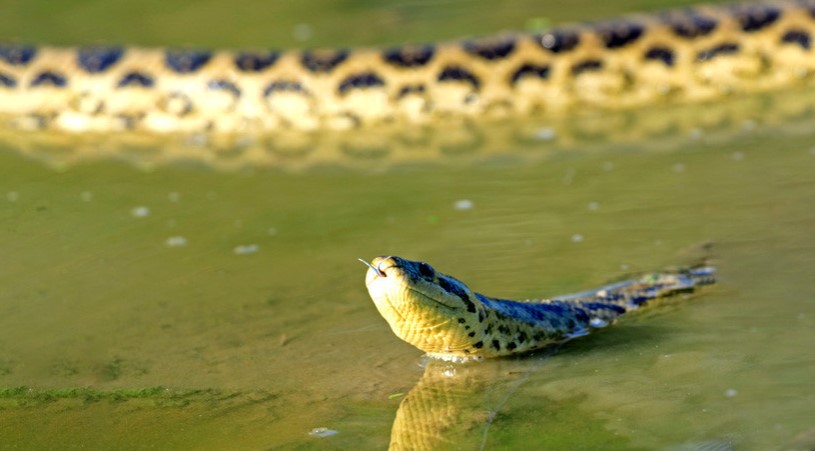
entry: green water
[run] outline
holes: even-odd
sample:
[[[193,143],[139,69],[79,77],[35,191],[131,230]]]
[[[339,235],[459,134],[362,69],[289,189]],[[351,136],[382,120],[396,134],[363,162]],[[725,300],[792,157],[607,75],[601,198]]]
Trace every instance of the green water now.
[[[657,449],[730,443],[737,449],[807,449],[815,445],[815,287],[812,276],[815,265],[815,137],[809,122],[786,118],[789,126],[756,117],[757,128],[721,123],[722,133],[679,129],[643,141],[610,139],[553,148],[542,142],[492,142],[493,153],[462,144],[415,159],[392,158],[384,141],[385,157],[348,153],[315,164],[241,165],[226,171],[188,159],[168,164],[138,164],[142,154],[57,165],[43,164],[54,151],[5,144],[0,158],[0,448],[25,449],[386,449],[401,402],[439,392],[456,419],[435,447],[469,449]],[[423,370],[420,352],[395,338],[370,302],[363,284],[365,269],[356,259],[392,254],[427,261],[487,294],[510,298],[539,297],[590,288],[625,274],[689,261],[696,244],[712,240],[720,284],[693,300],[672,302],[549,352],[451,369],[457,374],[437,380],[438,365]],[[344,0],[317,15],[303,3],[217,4],[62,2],[61,15],[45,19],[45,3],[17,3],[2,19],[6,36],[61,43],[104,41],[258,47],[274,39],[287,45],[305,45],[291,36],[297,24],[310,22],[313,36],[306,44],[398,42],[393,27],[403,22],[415,40],[523,26],[533,6],[515,3],[490,15],[490,3],[451,2],[437,7],[420,1],[387,7]],[[567,8],[557,4],[530,15],[555,21],[607,15],[627,9],[655,9],[655,4],[587,6],[576,1]],[[325,438],[308,434],[319,426],[338,432]],[[482,125],[483,136],[499,136],[500,126]]]

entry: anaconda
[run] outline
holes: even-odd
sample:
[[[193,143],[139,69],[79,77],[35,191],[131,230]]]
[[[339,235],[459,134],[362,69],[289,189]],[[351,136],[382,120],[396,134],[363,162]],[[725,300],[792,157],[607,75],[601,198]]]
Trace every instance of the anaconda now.
[[[698,7],[527,33],[514,33],[449,43],[409,45],[384,49],[276,51],[226,51],[155,49],[113,46],[107,47],[57,48],[20,44],[0,44],[0,115],[23,128],[50,128],[77,132],[133,130],[156,132],[261,132],[288,129],[347,128],[393,122],[422,123],[443,116],[513,116],[539,111],[557,114],[573,110],[630,108],[655,103],[696,101],[813,83],[815,63],[811,40],[815,29],[815,1],[798,0],[779,3]]]
[[[655,299],[693,291],[700,286],[715,283],[715,268],[702,265],[673,272],[656,273],[589,291],[549,299],[520,302],[493,298],[474,292],[461,281],[437,271],[425,262],[407,260],[399,257],[376,257],[370,264],[366,277],[367,289],[378,310],[398,337],[424,351],[431,357],[458,361],[503,356],[527,352],[588,333],[592,329],[606,326],[625,314]]]

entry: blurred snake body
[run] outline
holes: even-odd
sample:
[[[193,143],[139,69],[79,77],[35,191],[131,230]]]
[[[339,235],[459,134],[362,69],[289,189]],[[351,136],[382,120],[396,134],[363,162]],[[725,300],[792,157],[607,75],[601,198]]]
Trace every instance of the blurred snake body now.
[[[692,292],[701,286],[715,283],[715,269],[708,266],[700,266],[674,272],[657,273],[585,292],[551,299],[519,302],[492,298],[474,292],[457,279],[440,273],[426,263],[390,256],[378,257],[371,262],[366,277],[367,288],[378,310],[398,337],[424,351],[432,357],[455,361],[477,360],[486,357],[496,357],[527,352],[588,333],[592,329],[605,327],[624,314],[654,299]]]
[[[423,123],[439,117],[507,117],[535,112],[554,113],[588,108],[619,109],[664,102],[693,102],[812,83],[815,67],[812,40],[815,29],[815,1],[803,0],[789,2],[697,7],[521,34],[510,34],[438,44],[411,45],[382,49],[278,51],[216,51],[126,47],[57,48],[19,44],[0,44],[0,119],[16,127],[84,132],[131,130],[154,132],[268,132],[278,130],[346,129],[382,123]]]

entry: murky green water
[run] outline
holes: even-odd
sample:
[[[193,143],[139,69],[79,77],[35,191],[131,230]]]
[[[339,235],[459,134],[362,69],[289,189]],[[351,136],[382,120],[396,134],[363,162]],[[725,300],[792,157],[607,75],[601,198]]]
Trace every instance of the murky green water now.
[[[396,152],[393,143],[376,141],[376,151],[330,147],[325,139],[306,142],[306,157],[243,159],[236,165],[203,164],[190,157],[156,164],[148,151],[56,165],[62,150],[7,142],[0,156],[0,448],[178,449],[386,449],[392,434],[426,438],[437,449],[669,449],[730,443],[737,449],[807,449],[815,445],[815,287],[812,276],[815,265],[815,145],[810,108],[778,118],[760,102],[752,115],[714,121],[709,106],[689,110],[703,128],[671,127],[636,135],[666,111],[586,120],[574,139],[548,138],[503,141],[504,125],[478,125],[478,138]],[[435,364],[422,368],[420,352],[396,339],[373,307],[363,285],[365,269],[355,258],[391,254],[429,261],[487,294],[511,298],[553,295],[592,287],[632,271],[650,270],[688,261],[693,245],[713,240],[721,284],[696,299],[667,304],[625,320],[613,328],[534,356],[453,367]],[[441,6],[417,2],[381,7],[359,2],[336,2],[320,16],[293,2],[223,8],[214,2],[185,7],[156,2],[114,7],[63,1],[65,13],[45,20],[42,4],[19,4],[7,17],[40,27],[4,23],[9,36],[63,43],[99,40],[231,46],[264,46],[270,38],[293,46],[296,24],[310,23],[310,44],[398,42],[392,29],[403,22],[417,40],[522,26],[532,6],[518,3],[491,15],[489,3],[451,2]],[[547,6],[532,15],[559,20],[608,15],[625,7],[607,4],[594,9],[575,3]],[[592,136],[591,123],[625,124],[632,131],[623,139],[604,128]],[[319,426],[338,432],[325,438],[308,434]],[[547,127],[533,121],[516,127],[532,131]],[[123,18],[135,15],[140,26],[122,27]],[[382,21],[387,25],[361,28],[352,24]],[[106,148],[91,138],[81,148]]]

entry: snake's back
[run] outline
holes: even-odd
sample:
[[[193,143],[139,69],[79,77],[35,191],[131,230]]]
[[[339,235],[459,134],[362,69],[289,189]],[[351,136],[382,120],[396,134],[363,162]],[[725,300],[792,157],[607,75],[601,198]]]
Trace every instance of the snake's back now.
[[[811,41],[815,30],[815,2],[792,1],[784,3],[695,7],[592,24],[567,26],[537,33],[509,34],[449,43],[413,45],[381,49],[285,51],[209,51],[127,47],[56,48],[14,44],[0,45],[0,114],[20,127],[88,131],[145,130],[155,132],[219,131],[224,132],[258,132],[285,129],[348,128],[386,122],[418,123],[442,116],[505,116],[540,111],[553,113],[586,108],[629,108],[657,102],[685,102],[811,83],[815,64]]]

